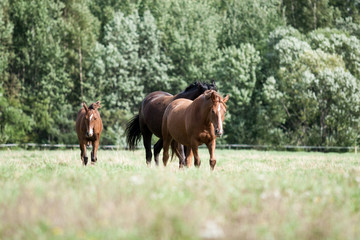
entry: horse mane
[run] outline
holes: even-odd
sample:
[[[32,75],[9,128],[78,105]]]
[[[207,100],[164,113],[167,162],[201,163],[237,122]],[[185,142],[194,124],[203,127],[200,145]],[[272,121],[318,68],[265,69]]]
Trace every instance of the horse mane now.
[[[207,83],[203,83],[199,81],[197,81],[193,83],[188,86],[184,91],[185,92],[187,92],[197,88],[200,87],[204,89],[211,90],[211,89],[217,91],[217,88],[214,81],[211,84]]]

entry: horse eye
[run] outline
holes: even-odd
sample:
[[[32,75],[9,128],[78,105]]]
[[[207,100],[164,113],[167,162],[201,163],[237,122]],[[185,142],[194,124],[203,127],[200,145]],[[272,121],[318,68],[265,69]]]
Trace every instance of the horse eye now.
[[[215,113],[215,111],[213,109],[211,110],[214,115]]]

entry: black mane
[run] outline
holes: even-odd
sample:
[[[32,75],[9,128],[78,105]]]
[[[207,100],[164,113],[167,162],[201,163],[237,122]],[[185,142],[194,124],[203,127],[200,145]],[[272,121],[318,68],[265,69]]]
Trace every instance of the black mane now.
[[[92,110],[96,109],[94,107],[94,103],[93,103],[87,108],[90,109],[94,109]]]
[[[207,90],[213,90],[217,91],[217,88],[214,82],[210,84],[206,83],[203,83],[199,81],[197,81],[193,83],[188,86],[184,91],[185,92],[186,92],[190,91],[194,89],[201,88]]]

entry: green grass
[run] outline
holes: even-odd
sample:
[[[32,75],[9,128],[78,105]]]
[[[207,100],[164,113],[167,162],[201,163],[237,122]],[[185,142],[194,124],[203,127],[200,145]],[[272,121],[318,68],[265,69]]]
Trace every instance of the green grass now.
[[[360,239],[360,156],[352,153],[341,154],[216,150],[217,162],[215,171],[211,172],[208,161],[210,155],[203,148],[199,153],[203,163],[199,169],[194,168],[179,170],[177,160],[172,162],[166,167],[146,167],[143,151],[98,151],[98,165],[81,167],[80,150],[52,151],[32,151],[16,150],[0,151],[0,239],[165,239]]]

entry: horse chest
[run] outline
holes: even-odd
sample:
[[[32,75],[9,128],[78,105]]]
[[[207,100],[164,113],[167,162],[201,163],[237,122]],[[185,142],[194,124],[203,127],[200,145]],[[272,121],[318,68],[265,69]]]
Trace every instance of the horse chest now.
[[[204,143],[206,144],[212,141],[214,138],[210,132],[208,131],[204,131],[200,133],[198,139],[198,140],[200,143],[200,144]]]
[[[97,140],[97,134],[95,134],[91,137],[85,137],[86,140],[90,142],[93,142]]]

